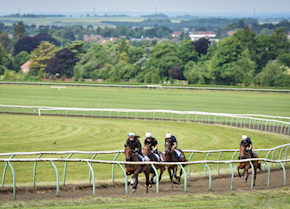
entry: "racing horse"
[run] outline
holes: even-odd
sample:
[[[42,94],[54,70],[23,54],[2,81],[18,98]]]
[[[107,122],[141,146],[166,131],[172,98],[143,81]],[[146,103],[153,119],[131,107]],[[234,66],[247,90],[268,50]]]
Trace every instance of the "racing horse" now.
[[[151,165],[127,165],[126,163],[125,168],[126,166],[126,174],[129,175],[133,174],[132,179],[130,183],[130,188],[133,188],[132,192],[134,192],[137,190],[138,180],[138,174],[144,172],[146,179],[146,184],[147,188],[146,189],[146,193],[148,193],[149,180],[149,176],[151,167]],[[125,158],[127,162],[142,162],[142,156],[138,156],[135,151],[132,150],[131,147],[125,145]],[[134,184],[135,181],[135,186]]]
[[[238,173],[240,178],[243,178],[245,173],[246,173],[245,183],[246,183],[249,175],[247,170],[251,168],[250,162],[248,161],[246,162],[240,162],[239,166],[237,166]],[[247,159],[251,158],[251,155],[249,151],[247,151],[245,146],[244,145],[240,145],[240,154],[239,159]],[[261,168],[261,163],[260,163],[257,161],[252,161],[252,163],[254,167],[254,181],[253,186],[255,186],[256,176],[257,172],[257,168],[259,168],[260,171],[262,171]],[[244,169],[242,176],[239,171],[239,169]],[[257,158],[258,158],[258,155],[255,153],[252,154]]]
[[[180,152],[180,156],[178,159],[175,153],[174,149],[172,149],[170,142],[165,142],[165,162],[186,162],[186,159],[184,154],[181,149],[176,149]],[[182,174],[182,169],[180,170],[180,174],[181,175],[177,176],[177,166],[179,165],[168,165],[167,168],[170,178],[171,182],[175,184],[180,184],[180,178]],[[178,179],[178,183],[174,181],[173,180],[173,175],[177,181]],[[171,170],[173,170],[173,173],[171,173]],[[181,165],[184,166],[186,165]]]
[[[151,161],[160,162],[164,162],[165,158],[165,156],[162,152],[158,151],[159,157],[160,158],[162,158],[158,161],[156,158],[155,154],[151,153],[151,149],[150,148],[151,144],[147,145],[144,145],[143,150],[143,155],[147,156],[150,160]],[[160,169],[159,182],[160,182],[162,175],[165,169],[165,165],[154,165],[156,169]],[[155,176],[155,172],[152,172],[152,174],[150,182],[152,184],[154,184],[154,181],[153,180]]]

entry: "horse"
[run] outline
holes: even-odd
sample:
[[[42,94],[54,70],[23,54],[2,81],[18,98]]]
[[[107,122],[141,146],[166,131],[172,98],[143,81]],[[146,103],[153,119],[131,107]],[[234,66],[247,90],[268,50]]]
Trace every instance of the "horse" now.
[[[144,145],[143,150],[143,155],[147,156],[150,160],[151,161],[153,161],[158,162],[156,158],[152,152],[151,154],[151,150],[150,148],[151,144],[147,145]],[[154,165],[156,169],[160,169],[159,182],[160,182],[162,175],[165,169],[165,165]],[[152,184],[154,184],[154,181],[153,180],[155,176],[155,172],[152,172],[152,174],[150,182]],[[165,158],[165,155],[161,152],[158,151],[159,157],[163,156],[162,157],[164,162]],[[162,162],[162,159],[161,160]]]
[[[186,159],[184,154],[181,149],[177,149],[180,153],[181,151],[181,155],[179,159],[177,158],[174,152],[174,149],[172,149],[170,142],[165,142],[165,162],[186,162]],[[169,165],[168,167],[167,165],[168,174],[169,172],[171,182],[175,184],[180,184],[180,178],[182,175],[182,169],[180,170],[180,174],[181,175],[177,176],[177,165]],[[175,179],[178,179],[178,183],[172,180],[174,175]],[[171,170],[173,170],[173,173],[171,173]],[[185,166],[184,164],[183,166]]]
[[[249,160],[248,162],[240,162],[239,166],[237,166],[238,173],[240,178],[242,178],[244,177],[244,173],[246,173],[245,183],[247,183],[248,175],[249,177],[248,171],[251,167]],[[240,154],[239,159],[247,159],[251,158],[251,155],[249,151],[247,151],[245,146],[244,145],[240,145]],[[258,167],[261,172],[261,163],[260,163],[257,161],[251,162],[253,162],[254,170],[254,181],[253,186],[255,186],[256,176]],[[242,176],[239,171],[239,169],[244,169]],[[256,158],[258,158],[258,155],[255,153],[253,153]]]
[[[132,192],[134,193],[137,189],[138,182],[138,177],[139,173],[144,172],[146,179],[146,184],[147,188],[146,189],[146,193],[148,193],[149,179],[149,175],[151,167],[151,165],[127,165],[127,164],[125,165],[126,169],[126,174],[129,175],[133,174],[132,179],[130,183],[130,188],[133,188]],[[142,161],[135,153],[131,148],[131,147],[125,145],[125,158],[128,163],[128,161],[135,162],[142,162]],[[135,184],[134,186],[134,182],[135,180]]]

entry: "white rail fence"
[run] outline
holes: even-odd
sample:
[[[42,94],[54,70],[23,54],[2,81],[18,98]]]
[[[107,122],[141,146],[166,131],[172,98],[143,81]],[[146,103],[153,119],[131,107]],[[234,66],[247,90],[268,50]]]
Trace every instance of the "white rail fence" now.
[[[89,182],[93,184],[93,192],[95,195],[95,182],[94,171],[91,163],[108,164],[112,164],[112,182],[114,182],[114,165],[118,165],[123,172],[126,183],[127,181],[127,176],[122,165],[127,164],[132,164],[151,165],[154,170],[157,177],[158,177],[158,173],[154,166],[155,165],[179,165],[184,173],[184,191],[186,191],[187,181],[187,173],[190,178],[190,166],[196,164],[204,164],[205,172],[205,177],[208,170],[209,176],[209,190],[211,190],[211,170],[208,164],[217,164],[218,174],[219,176],[219,164],[228,164],[231,170],[232,177],[231,184],[231,189],[233,189],[234,173],[232,164],[242,162],[249,161],[253,169],[252,161],[251,163],[250,159],[244,160],[233,160],[239,149],[223,149],[221,150],[182,150],[186,153],[191,153],[188,161],[183,163],[161,162],[136,162],[116,161],[116,159],[120,153],[124,153],[124,150],[110,151],[50,151],[26,152],[0,153],[0,157],[6,156],[10,156],[10,158],[0,158],[0,162],[6,162],[4,168],[2,180],[2,186],[4,186],[5,177],[7,165],[11,168],[13,179],[13,197],[16,198],[16,179],[14,169],[11,163],[22,162],[35,162],[33,173],[33,184],[35,187],[35,179],[37,162],[42,162],[46,161],[51,163],[55,170],[56,174],[57,192],[57,196],[59,196],[59,176],[57,167],[54,164],[54,162],[65,162],[63,177],[63,186],[65,186],[66,170],[68,162],[85,162],[89,167]],[[267,151],[266,158],[260,158],[254,159],[264,162],[264,169],[267,165],[268,173],[268,186],[270,186],[270,167],[267,162],[271,162],[271,167],[273,167],[273,163],[278,163],[282,167],[284,174],[284,185],[286,185],[286,171],[283,163],[286,163],[290,161],[287,157],[290,143],[271,148],[256,149],[252,150],[258,154],[263,151]],[[95,160],[96,154],[116,154],[113,160],[110,161],[106,160]],[[69,159],[74,154],[93,154],[92,159]],[[196,153],[207,153],[205,160],[199,161],[191,161],[193,156]],[[54,154],[69,154],[68,158],[40,158],[44,155],[52,155]],[[230,160],[219,160],[223,152],[234,152]],[[207,160],[211,153],[220,153],[217,160]],[[22,158],[12,159],[16,156],[21,156],[34,155],[39,155],[38,158]],[[280,150],[279,159],[274,160],[274,154],[279,148]],[[156,192],[159,192],[159,185],[158,178],[156,178],[157,185],[156,186]],[[285,159],[282,159],[282,153],[285,148]],[[188,172],[186,172],[183,166],[188,165]],[[125,184],[125,191],[128,192],[127,184]],[[271,159],[268,159],[268,157],[272,151]],[[251,186],[253,188],[253,176]]]
[[[236,91],[257,92],[265,92],[284,93],[290,93],[290,89],[273,89],[269,88],[269,89],[247,88],[233,88],[211,87],[201,87],[179,86],[173,86],[151,85],[129,85],[107,84],[96,84],[74,83],[63,83],[41,82],[20,82],[4,81],[0,81],[0,84],[13,85],[34,85],[47,86],[45,85],[54,86],[64,86],[81,87],[85,87],[114,88],[136,89],[154,89],[161,90],[159,89],[168,90],[203,90],[224,91]]]
[[[185,111],[163,110],[149,110],[127,109],[121,109],[113,108],[115,109],[103,108],[82,108],[60,107],[34,106],[8,105],[0,105],[0,113],[13,113],[32,114],[56,116],[63,116],[84,117],[115,118],[131,119],[154,120],[165,120],[191,122],[196,122],[234,126],[241,128],[246,128],[277,133],[281,134],[290,135],[290,117],[274,116],[255,114],[241,114],[219,113],[214,113],[194,111]]]

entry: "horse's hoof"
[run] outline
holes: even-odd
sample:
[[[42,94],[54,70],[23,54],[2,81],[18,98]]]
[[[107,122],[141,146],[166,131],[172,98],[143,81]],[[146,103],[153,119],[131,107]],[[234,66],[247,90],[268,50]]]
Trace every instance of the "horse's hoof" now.
[[[245,177],[241,176],[241,180],[242,179]]]
[[[134,189],[133,188],[132,193],[135,193],[136,190]]]
[[[247,183],[247,181],[246,179],[244,183]]]
[[[153,181],[150,183],[153,184],[153,185],[157,183]]]
[[[151,185],[150,183],[149,188],[152,188],[152,184]]]

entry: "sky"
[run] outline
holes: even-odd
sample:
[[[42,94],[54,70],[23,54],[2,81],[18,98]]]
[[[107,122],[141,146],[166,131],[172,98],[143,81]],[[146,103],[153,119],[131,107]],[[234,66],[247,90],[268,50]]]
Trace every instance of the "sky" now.
[[[96,13],[111,11],[126,12],[150,12],[155,13],[155,6],[157,9],[157,13],[175,12],[202,13],[221,13],[244,12],[253,13],[254,7],[256,13],[263,12],[277,13],[284,12],[290,12],[290,0],[0,0],[0,14],[6,13],[18,13],[18,8],[20,8],[20,13],[24,14],[31,13],[54,13],[93,12],[93,6],[95,9]]]

